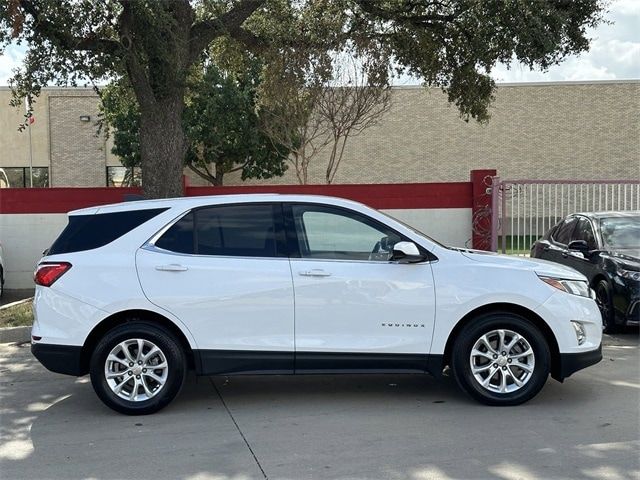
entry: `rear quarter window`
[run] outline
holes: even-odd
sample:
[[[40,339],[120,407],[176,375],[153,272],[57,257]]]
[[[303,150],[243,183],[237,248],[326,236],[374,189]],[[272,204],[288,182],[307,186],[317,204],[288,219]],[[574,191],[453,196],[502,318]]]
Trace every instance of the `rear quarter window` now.
[[[167,210],[167,207],[157,209],[135,210],[128,211],[87,215],[73,215],[69,217],[69,223],[48,251],[47,255],[63,254],[94,249],[107,245],[161,213]]]

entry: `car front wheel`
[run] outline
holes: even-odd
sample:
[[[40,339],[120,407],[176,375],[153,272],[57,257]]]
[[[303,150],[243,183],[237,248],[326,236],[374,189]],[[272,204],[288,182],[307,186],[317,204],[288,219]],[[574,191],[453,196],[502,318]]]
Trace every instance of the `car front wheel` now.
[[[186,375],[187,363],[183,349],[173,335],[161,328],[141,321],[134,321],[119,326],[108,332],[99,342],[93,352],[90,365],[91,382],[98,397],[109,407],[121,413],[132,415],[141,415],[153,413],[163,408],[173,400],[180,391]]]
[[[595,287],[596,301],[600,310],[603,322],[604,332],[609,334],[618,332],[618,327],[615,323],[614,309],[611,292],[611,288],[609,284],[606,280],[600,280]]]
[[[452,369],[458,385],[471,396],[482,403],[490,405],[517,405],[532,399],[542,388],[550,372],[550,354],[547,342],[536,326],[521,316],[510,313],[496,313],[482,316],[469,323],[461,332],[455,342],[452,354]]]

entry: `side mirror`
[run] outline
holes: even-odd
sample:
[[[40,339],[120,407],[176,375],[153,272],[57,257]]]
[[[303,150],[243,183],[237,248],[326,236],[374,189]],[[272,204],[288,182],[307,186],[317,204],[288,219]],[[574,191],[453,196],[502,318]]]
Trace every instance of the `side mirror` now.
[[[391,260],[396,261],[400,263],[414,263],[423,261],[425,258],[420,252],[417,246],[412,242],[402,241],[395,244],[393,248],[393,252]]]
[[[589,246],[585,240],[575,240],[570,242],[567,247],[569,251],[570,250],[571,250],[583,253],[584,254],[588,253],[590,250]]]

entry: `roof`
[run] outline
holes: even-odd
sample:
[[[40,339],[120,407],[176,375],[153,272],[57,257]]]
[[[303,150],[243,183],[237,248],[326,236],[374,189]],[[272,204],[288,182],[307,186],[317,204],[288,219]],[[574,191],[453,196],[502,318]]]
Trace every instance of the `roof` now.
[[[258,194],[237,194],[202,196],[182,197],[166,199],[140,200],[90,207],[72,211],[70,215],[102,213],[135,210],[142,210],[156,208],[171,208],[178,207],[182,209],[186,209],[209,205],[233,203],[272,202],[314,202],[338,205],[362,206],[362,204],[348,199],[336,197],[317,195],[293,194],[262,193]]]
[[[591,218],[596,219],[616,217],[626,218],[640,216],[640,209],[635,211],[612,211],[590,212],[578,212],[574,215],[582,215]]]

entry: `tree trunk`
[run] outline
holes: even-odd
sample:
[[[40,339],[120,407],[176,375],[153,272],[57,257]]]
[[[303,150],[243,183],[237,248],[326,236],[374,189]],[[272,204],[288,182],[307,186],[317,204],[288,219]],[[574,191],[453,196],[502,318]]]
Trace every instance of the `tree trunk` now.
[[[184,157],[186,152],[186,143],[182,125],[183,101],[184,92],[177,90],[173,95],[155,103],[147,108],[141,107],[140,142],[141,161],[143,176],[142,180],[144,196],[148,198],[165,198],[178,197],[184,194],[182,181]]]
[[[224,166],[221,162],[215,164],[215,169],[216,173],[215,177],[214,186],[222,186],[223,184],[224,173],[225,174]]]

